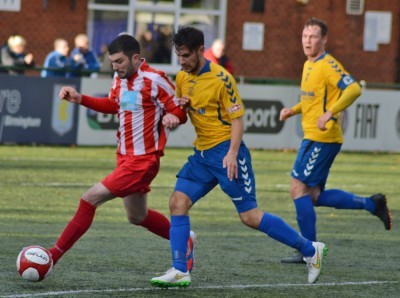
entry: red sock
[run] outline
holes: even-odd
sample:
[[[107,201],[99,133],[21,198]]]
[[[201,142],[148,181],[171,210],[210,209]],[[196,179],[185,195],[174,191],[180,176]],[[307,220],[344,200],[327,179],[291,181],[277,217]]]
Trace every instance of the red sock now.
[[[170,222],[167,217],[157,211],[150,209],[148,209],[148,214],[147,216],[139,225],[146,228],[151,232],[159,236],[168,240],[170,239],[169,230],[170,232]]]
[[[52,255],[53,261],[55,265],[60,258],[61,258],[64,253],[68,251],[81,236],[88,230],[91,225],[96,211],[96,207],[90,203],[85,201],[86,200],[81,199],[77,210],[74,216],[71,220],[67,225],[54,246],[51,248],[49,250]]]

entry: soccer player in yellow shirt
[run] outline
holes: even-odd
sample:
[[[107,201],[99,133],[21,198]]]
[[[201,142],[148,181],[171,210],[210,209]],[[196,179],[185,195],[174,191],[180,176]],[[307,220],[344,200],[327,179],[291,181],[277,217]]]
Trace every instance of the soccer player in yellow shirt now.
[[[243,121],[244,109],[243,103],[237,89],[235,81],[231,74],[222,67],[209,61],[204,58],[204,36],[202,31],[192,27],[180,27],[178,31],[172,35],[176,53],[182,69],[177,75],[176,82],[176,95],[187,108],[188,114],[195,129],[197,138],[194,142],[194,152],[177,175],[178,178],[169,205],[171,214],[170,242],[172,254],[172,267],[163,275],[150,279],[151,284],[158,287],[187,287],[191,281],[191,277],[187,269],[187,244],[190,234],[190,228],[189,209],[200,199],[218,185],[231,199],[236,208],[242,222],[249,227],[261,231],[277,241],[299,250],[306,258],[308,265],[308,283],[314,283],[319,276],[322,266],[322,261],[327,249],[324,243],[310,241],[302,236],[279,217],[269,213],[261,211],[257,206],[254,174],[252,169],[250,153],[242,139],[244,127]]]
[[[301,114],[304,137],[293,167],[290,194],[296,207],[298,225],[303,236],[312,241],[316,241],[316,217],[314,206],[320,206],[333,207],[339,209],[364,209],[380,218],[387,230],[391,229],[391,216],[385,195],[381,194],[376,194],[366,198],[337,189],[324,190],[331,166],[343,143],[343,137],[339,114],[356,100],[361,94],[361,89],[359,85],[335,58],[325,51],[327,40],[328,26],[321,20],[311,18],[304,26],[302,37],[303,50],[308,59],[304,65],[301,84],[301,93],[300,102],[291,108],[282,108],[279,119],[283,121],[294,115]],[[293,256],[282,259],[282,263],[304,263],[303,256],[299,251]]]

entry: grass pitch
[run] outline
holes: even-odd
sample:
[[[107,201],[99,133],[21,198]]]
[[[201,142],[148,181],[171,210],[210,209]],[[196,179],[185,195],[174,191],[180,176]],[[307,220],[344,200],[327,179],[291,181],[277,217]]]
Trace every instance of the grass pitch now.
[[[91,148],[0,146],[0,297],[231,297],[398,297],[400,292],[400,234],[398,225],[400,205],[400,154],[340,153],[331,170],[327,188],[338,188],[366,196],[380,191],[387,195],[394,220],[392,231],[386,231],[379,219],[362,210],[338,210],[330,208],[317,208],[317,223],[319,240],[327,243],[329,249],[322,274],[316,284],[308,286],[306,267],[302,265],[282,265],[279,258],[292,254],[293,250],[241,224],[232,203],[219,188],[215,189],[191,209],[191,225],[200,237],[196,247],[196,261],[190,288],[164,290],[151,288],[149,279],[171,267],[169,242],[127,222],[122,202],[119,198],[100,207],[91,228],[59,262],[50,276],[43,282],[35,283],[24,281],[17,273],[15,266],[16,257],[23,246],[32,245],[51,247],[75,211],[80,197],[91,186],[99,181],[114,168],[115,147]],[[296,152],[260,151],[253,150],[252,154],[257,186],[259,208],[280,216],[297,230],[294,207],[289,195],[290,172]],[[192,150],[168,148],[163,158],[160,173],[153,183],[148,205],[168,215],[168,199],[174,187],[176,174]]]

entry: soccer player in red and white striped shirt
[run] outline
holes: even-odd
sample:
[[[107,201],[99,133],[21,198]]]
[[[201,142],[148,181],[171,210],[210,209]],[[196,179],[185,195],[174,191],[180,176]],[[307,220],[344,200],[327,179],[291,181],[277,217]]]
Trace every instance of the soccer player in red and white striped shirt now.
[[[109,56],[115,73],[113,83],[108,98],[95,98],[79,94],[74,88],[66,86],[62,88],[59,94],[60,98],[86,107],[102,113],[118,114],[120,124],[117,134],[118,143],[116,169],[99,183],[90,188],[82,197],[76,213],[64,230],[54,246],[49,249],[55,264],[89,228],[95,215],[96,208],[108,201],[118,197],[123,199],[129,222],[146,228],[150,231],[164,238],[169,239],[170,222],[165,216],[154,210],[147,208],[147,194],[150,190],[150,184],[159,171],[160,161],[167,139],[169,129],[186,122],[187,118],[185,111],[180,108],[178,99],[174,96],[175,87],[163,72],[152,69],[140,55],[140,45],[134,37],[125,34],[116,38],[109,46]]]

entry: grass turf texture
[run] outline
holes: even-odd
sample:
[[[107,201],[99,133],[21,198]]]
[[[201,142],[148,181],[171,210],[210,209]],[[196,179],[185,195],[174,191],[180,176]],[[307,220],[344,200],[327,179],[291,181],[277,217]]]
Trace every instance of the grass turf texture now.
[[[91,186],[99,181],[114,168],[115,147],[89,148],[0,146],[0,264],[0,297],[43,297],[56,295],[63,297],[258,297],[398,297],[400,289],[400,236],[398,223],[400,206],[400,154],[340,153],[331,170],[327,188],[338,188],[366,196],[380,191],[387,195],[394,220],[392,231],[386,231],[379,219],[362,210],[338,210],[330,208],[317,208],[318,240],[326,242],[329,248],[322,275],[316,285],[307,285],[306,266],[281,264],[280,259],[294,251],[257,231],[242,226],[231,201],[217,187],[191,209],[191,225],[200,238],[196,248],[196,261],[190,288],[164,290],[151,288],[149,279],[171,267],[169,242],[127,222],[121,198],[99,207],[92,227],[58,263],[52,275],[42,282],[33,283],[23,280],[16,271],[15,261],[22,246],[33,245],[51,246],[75,212],[79,198]],[[258,202],[261,209],[278,215],[297,229],[294,207],[289,195],[290,171],[296,152],[252,150],[252,154],[257,186]],[[168,216],[168,200],[175,182],[175,175],[192,151],[188,149],[167,149],[162,161],[160,173],[153,183],[148,202],[150,208],[155,208]]]

